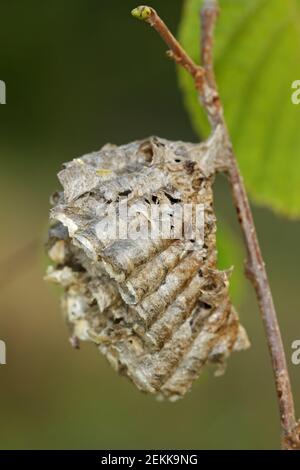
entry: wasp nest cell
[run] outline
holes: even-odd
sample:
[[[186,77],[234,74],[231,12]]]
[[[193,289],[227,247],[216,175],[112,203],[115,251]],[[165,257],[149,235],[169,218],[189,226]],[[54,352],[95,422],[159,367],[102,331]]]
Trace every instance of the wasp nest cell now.
[[[222,366],[231,352],[248,348],[248,339],[228,296],[229,273],[217,270],[216,235],[216,220],[213,207],[212,185],[215,173],[223,164],[219,157],[222,140],[218,130],[207,142],[200,144],[173,142],[155,137],[121,146],[106,145],[101,150],[66,163],[58,176],[64,190],[52,196],[51,223],[47,248],[53,265],[49,266],[45,279],[60,284],[63,288],[62,307],[73,338],[94,343],[117,371],[131,379],[140,390],[174,400],[185,395],[208,361]],[[195,236],[195,223],[187,221],[184,228],[190,236],[180,237],[175,232],[175,223],[170,225],[170,237],[138,235],[141,225],[153,228],[147,209],[177,206],[203,207],[204,221],[201,240]],[[136,237],[110,236],[125,203],[129,217],[125,221]],[[161,227],[162,219],[160,214],[159,221],[155,228]],[[120,217],[118,228],[125,222]]]

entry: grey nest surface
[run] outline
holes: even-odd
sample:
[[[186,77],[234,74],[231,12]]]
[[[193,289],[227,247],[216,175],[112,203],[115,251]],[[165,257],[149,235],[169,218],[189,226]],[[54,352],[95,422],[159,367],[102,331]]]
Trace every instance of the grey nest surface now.
[[[130,378],[140,390],[173,400],[182,397],[198,377],[206,363],[218,364],[217,371],[221,372],[229,353],[248,348],[249,342],[228,294],[230,271],[217,270],[216,231],[216,218],[214,213],[212,186],[215,174],[222,165],[220,154],[221,139],[217,131],[209,140],[201,144],[173,142],[155,137],[121,146],[107,144],[100,151],[88,154],[67,163],[58,175],[63,191],[53,194],[47,250],[52,262],[47,271],[46,279],[63,286],[62,307],[73,340],[93,342],[118,372]],[[114,224],[113,215],[118,214],[122,203],[138,209],[129,218],[129,225],[135,229],[146,221],[145,207],[181,204],[195,204],[204,208],[203,240],[171,237],[167,238],[110,238],[106,229]]]

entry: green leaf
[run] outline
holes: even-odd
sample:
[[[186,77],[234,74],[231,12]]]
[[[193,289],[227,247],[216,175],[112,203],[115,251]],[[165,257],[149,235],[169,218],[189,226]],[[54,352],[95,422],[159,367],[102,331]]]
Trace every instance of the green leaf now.
[[[300,0],[220,0],[221,13],[216,29],[215,62],[216,75],[225,111],[225,115],[239,163],[250,195],[255,202],[271,207],[276,211],[292,217],[300,217],[300,105],[292,104],[292,83],[296,80],[300,80]],[[203,0],[186,0],[179,35],[179,39],[195,61],[199,61],[199,11]],[[199,105],[192,80],[184,70],[180,70],[179,75],[186,105],[191,117],[194,127],[200,136],[206,137],[210,129],[205,116]]]

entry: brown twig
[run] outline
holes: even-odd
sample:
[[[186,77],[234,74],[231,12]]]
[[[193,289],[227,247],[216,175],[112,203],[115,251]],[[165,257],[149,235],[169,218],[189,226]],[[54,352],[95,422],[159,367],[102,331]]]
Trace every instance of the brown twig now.
[[[146,21],[157,31],[167,44],[171,51],[170,55],[193,76],[202,104],[206,111],[213,130],[221,124],[225,138],[226,171],[232,190],[233,198],[244,238],[248,256],[246,271],[247,276],[252,283],[255,290],[263,320],[272,363],[278,400],[282,433],[282,448],[287,449],[300,449],[300,425],[296,422],[293,397],[281,335],[270,287],[256,232],[252,214],[244,183],[235,157],[225,121],[214,73],[213,60],[214,27],[219,12],[217,0],[204,0],[201,16],[202,31],[201,40],[201,49],[202,67],[195,64],[162,21],[154,9],[144,6],[136,8],[132,12],[133,16]]]
[[[204,69],[195,63],[188,55],[185,51],[153,8],[145,6],[140,6],[132,10],[132,15],[137,18],[148,22],[159,34],[170,49],[167,55],[173,59],[190,73],[194,79],[196,86],[199,91],[202,90],[202,85],[204,81]]]

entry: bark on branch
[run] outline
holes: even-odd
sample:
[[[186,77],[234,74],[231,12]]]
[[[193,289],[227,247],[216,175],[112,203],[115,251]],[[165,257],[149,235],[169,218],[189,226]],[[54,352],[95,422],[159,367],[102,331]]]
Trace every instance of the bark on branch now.
[[[204,0],[201,12],[201,52],[202,66],[197,65],[189,56],[169,30],[153,8],[146,6],[136,7],[132,12],[133,16],[149,23],[160,35],[170,49],[169,55],[180,65],[186,69],[192,76],[201,101],[213,129],[221,125],[225,135],[226,171],[231,188],[235,207],[243,234],[248,256],[246,267],[246,274],[252,283],[256,293],[265,329],[274,375],[277,394],[282,432],[282,449],[300,449],[300,424],[296,421],[293,398],[286,360],[279,326],[264,261],[261,252],[250,206],[244,183],[237,162],[224,118],[223,109],[214,75],[213,58],[214,26],[219,12],[217,0]]]

